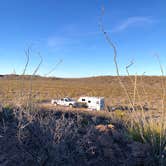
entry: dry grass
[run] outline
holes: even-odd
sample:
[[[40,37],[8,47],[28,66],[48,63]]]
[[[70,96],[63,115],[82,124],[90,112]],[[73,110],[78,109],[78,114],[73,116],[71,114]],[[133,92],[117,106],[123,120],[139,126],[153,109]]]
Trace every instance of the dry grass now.
[[[128,105],[129,103],[127,98],[123,90],[119,84],[117,77],[113,76],[106,76],[104,77],[96,77],[76,79],[49,78],[37,77],[33,78],[32,89],[32,94],[34,98],[38,101],[49,100],[52,98],[68,96],[77,98],[82,95],[99,96],[105,96],[107,105]],[[158,108],[158,103],[160,103],[162,89],[160,81],[161,77],[152,77],[144,76],[142,82],[142,77],[138,75],[137,82],[137,88],[141,97],[139,101],[137,96],[135,100],[135,104],[143,104],[148,103],[152,107]],[[30,81],[28,76],[24,76],[25,78],[23,85],[23,89],[21,87],[22,82],[19,80],[22,78],[15,76],[10,76],[6,78],[0,78],[0,99],[3,101],[9,101],[14,99],[18,97],[23,90],[24,96],[29,93],[30,85]],[[131,97],[134,95],[133,88],[129,77],[121,77],[121,79]],[[145,95],[143,89],[146,89],[146,93]],[[132,79],[134,79],[134,75],[133,77]]]

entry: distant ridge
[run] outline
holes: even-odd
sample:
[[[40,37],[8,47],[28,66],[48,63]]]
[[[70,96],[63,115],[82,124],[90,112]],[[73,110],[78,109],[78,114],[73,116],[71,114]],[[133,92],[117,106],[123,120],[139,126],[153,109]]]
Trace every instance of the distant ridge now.
[[[63,79],[68,80],[84,80],[99,79],[104,79],[115,78],[118,76],[114,75],[106,75],[98,76],[82,77],[52,77],[54,76],[47,77],[39,75],[34,75],[33,78],[38,79],[44,79],[59,80]],[[19,78],[29,79],[33,76],[31,75],[26,75],[10,74],[0,74],[0,78],[9,78],[13,79],[17,78],[21,77]],[[155,78],[162,77],[158,75],[147,75],[141,76],[143,75],[137,75],[138,79],[140,77],[153,78],[151,77]],[[124,78],[128,77],[130,76],[122,75],[119,77]],[[133,75],[129,75],[131,76],[130,77],[136,77]],[[162,76],[163,77],[165,78],[166,76]]]

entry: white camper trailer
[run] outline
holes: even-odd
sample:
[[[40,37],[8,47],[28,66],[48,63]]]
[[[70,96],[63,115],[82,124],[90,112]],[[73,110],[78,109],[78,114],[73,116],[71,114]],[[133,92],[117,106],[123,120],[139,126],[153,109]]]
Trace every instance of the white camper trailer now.
[[[85,103],[89,109],[94,110],[98,110],[96,111],[103,110],[104,110],[105,105],[104,102],[104,97],[80,97],[78,100],[78,102],[83,103]]]

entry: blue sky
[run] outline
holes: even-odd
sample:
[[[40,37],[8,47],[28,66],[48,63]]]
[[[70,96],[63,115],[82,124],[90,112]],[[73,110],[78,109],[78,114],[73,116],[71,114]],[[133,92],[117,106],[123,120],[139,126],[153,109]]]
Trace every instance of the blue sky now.
[[[37,74],[43,75],[47,73],[62,59],[63,61],[50,76],[61,77],[82,77],[102,75],[116,75],[113,59],[113,51],[109,46],[99,28],[99,21],[102,5],[105,9],[105,13],[103,18],[103,22],[106,30],[110,35],[117,47],[118,53],[118,61],[120,68],[120,74],[125,74],[125,67],[132,59],[135,63],[131,69],[131,74],[141,74],[144,72],[149,75],[160,75],[160,69],[157,61],[154,55],[158,54],[165,70],[166,58],[165,52],[166,42],[166,13],[165,9],[166,5],[166,0],[141,0],[137,1],[129,0],[122,1],[118,0],[36,0],[0,0],[0,74],[12,73],[14,69],[18,74],[22,72],[26,59],[24,50],[31,46],[30,62],[28,67],[27,74],[31,73],[40,60],[38,53],[43,57],[43,63]]]

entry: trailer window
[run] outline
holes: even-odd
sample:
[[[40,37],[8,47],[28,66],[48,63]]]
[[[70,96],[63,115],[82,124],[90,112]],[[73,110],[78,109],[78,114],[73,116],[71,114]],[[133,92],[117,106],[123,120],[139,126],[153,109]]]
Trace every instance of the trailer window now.
[[[82,101],[85,101],[85,99],[82,99]]]
[[[88,101],[88,103],[91,103],[91,101]]]

